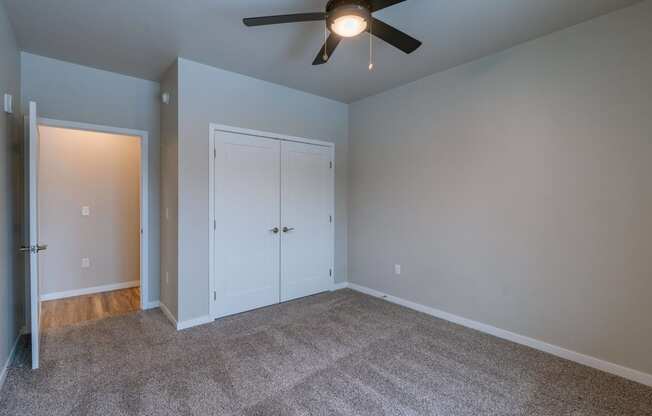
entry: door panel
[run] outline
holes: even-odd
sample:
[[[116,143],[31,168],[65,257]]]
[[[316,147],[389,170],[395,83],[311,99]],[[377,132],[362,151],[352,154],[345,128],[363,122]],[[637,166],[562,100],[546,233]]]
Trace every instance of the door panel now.
[[[28,146],[28,204],[29,226],[29,244],[24,248],[29,257],[29,277],[30,309],[29,314],[30,320],[32,363],[33,370],[39,368],[40,328],[40,300],[38,258],[38,252],[45,246],[40,246],[39,238],[38,213],[38,173],[39,145],[37,107],[35,102],[29,102],[29,114],[26,127]]]
[[[281,227],[287,227],[288,231],[281,231],[281,302],[330,290],[333,280],[331,274],[333,246],[333,229],[331,220],[333,205],[332,149],[328,147],[291,142],[282,142],[281,147]]]
[[[216,154],[215,169],[215,214],[216,222],[215,245],[215,283],[217,316],[225,316],[273,304],[279,303],[279,267],[280,233],[273,233],[272,228],[279,227],[280,207],[279,195],[280,143],[275,140],[225,132],[215,131]]]

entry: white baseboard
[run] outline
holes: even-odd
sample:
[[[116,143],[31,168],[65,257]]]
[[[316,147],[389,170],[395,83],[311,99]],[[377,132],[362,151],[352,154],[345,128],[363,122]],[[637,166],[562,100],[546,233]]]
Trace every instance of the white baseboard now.
[[[160,307],[160,301],[150,301],[143,305],[143,310],[147,310],[156,308]]]
[[[649,374],[567,349],[525,336],[465,318],[433,308],[384,293],[379,291],[355,284],[349,282],[348,287],[353,290],[376,297],[382,298],[388,301],[435,317],[473,329],[554,355],[577,363],[652,387],[652,374]]]
[[[105,292],[136,287],[140,286],[140,280],[133,281],[87,288],[44,294],[40,295],[40,300],[44,301],[67,298],[72,297]]]
[[[173,315],[168,308],[164,303],[160,302],[160,308],[163,313],[178,331],[211,322],[215,320],[210,316],[204,316],[183,321],[178,321]]]
[[[201,325],[209,323],[214,321],[214,318],[208,315],[188,320],[178,322],[175,329],[180,330],[187,329],[192,327]]]
[[[348,287],[348,282],[342,282],[338,283],[334,283],[332,288],[331,291],[335,291],[344,289]]]
[[[0,392],[6,380],[6,379],[9,366],[14,358],[16,353],[16,352],[21,336],[25,334],[25,329],[24,327],[20,329],[18,334],[11,350],[6,361],[3,366],[0,370]]]
[[[177,321],[173,314],[170,311],[166,305],[162,302],[160,302],[160,308],[163,313],[167,318],[173,325],[176,329],[177,327]]]

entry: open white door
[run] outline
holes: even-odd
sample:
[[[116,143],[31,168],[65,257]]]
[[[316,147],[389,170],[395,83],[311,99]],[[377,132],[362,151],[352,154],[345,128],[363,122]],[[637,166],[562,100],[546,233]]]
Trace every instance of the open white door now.
[[[31,335],[32,361],[32,369],[39,368],[40,303],[38,263],[38,255],[40,251],[44,250],[48,247],[39,243],[38,210],[38,177],[39,143],[36,102],[29,102],[29,115],[26,119],[25,131],[27,136],[28,152],[27,168],[28,180],[28,189],[29,241],[27,246],[20,248],[29,255],[29,292],[30,296],[29,311]]]

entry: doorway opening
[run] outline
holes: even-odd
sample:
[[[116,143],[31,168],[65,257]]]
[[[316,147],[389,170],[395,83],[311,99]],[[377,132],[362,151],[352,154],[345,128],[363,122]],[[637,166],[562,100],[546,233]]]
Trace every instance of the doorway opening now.
[[[148,301],[147,164],[147,132],[39,118],[38,123],[38,230],[39,238],[47,248],[38,258],[39,277],[40,327],[45,330],[131,313],[147,308]]]

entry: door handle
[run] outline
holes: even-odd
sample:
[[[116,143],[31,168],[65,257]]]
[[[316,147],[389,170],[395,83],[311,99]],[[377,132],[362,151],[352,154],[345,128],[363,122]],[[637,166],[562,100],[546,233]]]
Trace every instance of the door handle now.
[[[47,250],[48,246],[44,244],[39,244],[35,246],[28,246],[24,245],[19,248],[19,251],[22,252],[37,253],[41,251]]]
[[[290,232],[294,230],[294,228],[283,227],[283,230],[281,230],[285,233],[286,233]]]
[[[280,230],[279,229],[278,227],[275,227],[269,230],[270,231],[275,234],[278,234]]]

